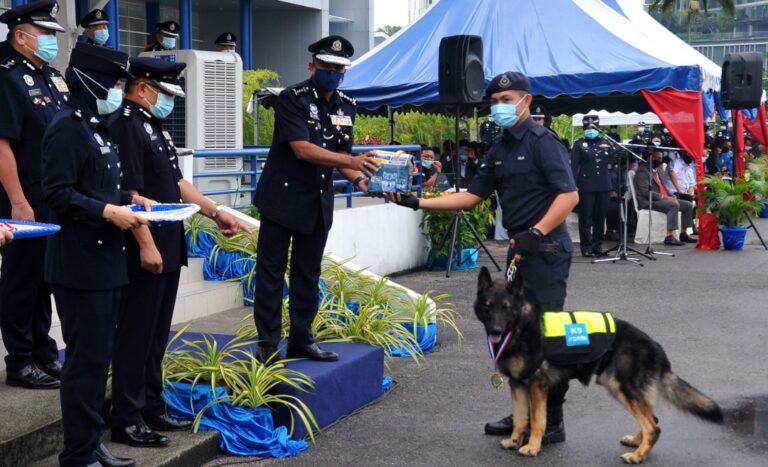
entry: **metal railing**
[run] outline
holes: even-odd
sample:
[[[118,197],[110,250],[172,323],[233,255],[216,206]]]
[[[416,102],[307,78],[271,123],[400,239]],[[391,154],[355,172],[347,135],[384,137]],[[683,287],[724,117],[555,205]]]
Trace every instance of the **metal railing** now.
[[[203,149],[195,150],[193,158],[243,158],[243,170],[235,171],[210,171],[196,172],[192,175],[194,179],[224,177],[238,177],[240,181],[237,188],[231,189],[203,191],[202,194],[207,196],[251,193],[247,204],[230,206],[236,209],[250,206],[250,200],[255,190],[270,148],[266,146],[249,146],[242,149]],[[379,146],[369,146],[357,145],[352,148],[354,154],[378,150],[392,151],[403,150],[415,155],[415,163],[417,170],[413,175],[412,189],[417,192],[419,197],[422,193],[423,175],[421,169],[421,147],[417,145]],[[351,209],[353,197],[367,196],[358,190],[349,180],[344,180],[334,180],[333,185],[335,193],[335,198],[346,198],[346,207]],[[337,170],[334,170],[334,178],[341,177]]]

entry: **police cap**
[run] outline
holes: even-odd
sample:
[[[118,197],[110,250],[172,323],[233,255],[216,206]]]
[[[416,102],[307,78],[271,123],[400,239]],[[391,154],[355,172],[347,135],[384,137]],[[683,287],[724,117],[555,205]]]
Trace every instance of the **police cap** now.
[[[50,30],[60,32],[65,32],[64,28],[56,22],[56,17],[59,9],[58,4],[55,0],[42,0],[36,2],[18,6],[7,11],[0,16],[0,22],[7,24],[9,29],[22,24],[33,24],[39,27]]]
[[[119,79],[126,79],[132,77],[128,70],[128,54],[113,49],[82,42],[77,42],[70,56],[69,66],[84,71],[91,71],[115,77]]]
[[[137,79],[144,79],[149,81],[165,93],[180,97],[185,97],[185,94],[180,85],[180,75],[187,65],[180,62],[171,62],[164,60],[148,57],[130,58],[130,72],[134,80]]]
[[[215,45],[232,46],[236,46],[237,40],[236,35],[230,32],[226,32],[218,36],[214,42]]]
[[[595,114],[587,114],[589,115],[584,115],[582,119],[582,124],[584,128],[586,128],[592,126],[599,127],[600,121],[599,116]]]
[[[539,104],[535,106],[534,106],[531,111],[531,117],[534,118],[545,118],[546,116],[546,110],[544,106]]]
[[[180,29],[180,24],[174,21],[166,21],[157,24],[155,28],[157,33],[158,32],[168,37],[177,38],[179,37]]]
[[[314,58],[326,63],[347,66],[351,65],[350,57],[354,54],[354,46],[346,39],[337,35],[332,35],[323,38],[308,46],[308,51],[311,52]]]
[[[490,97],[492,94],[510,90],[514,90],[530,92],[530,82],[527,76],[521,72],[509,71],[498,75],[493,78],[486,89],[486,97]]]
[[[109,19],[107,14],[103,10],[99,9],[94,9],[87,14],[81,21],[79,25],[86,29],[87,27],[101,25],[109,23]]]

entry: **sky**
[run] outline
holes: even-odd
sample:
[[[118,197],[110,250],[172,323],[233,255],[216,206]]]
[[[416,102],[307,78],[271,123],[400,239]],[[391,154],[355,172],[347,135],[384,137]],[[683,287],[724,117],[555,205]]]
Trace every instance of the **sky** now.
[[[405,26],[408,20],[408,0],[374,0],[374,29],[377,29],[383,25]]]

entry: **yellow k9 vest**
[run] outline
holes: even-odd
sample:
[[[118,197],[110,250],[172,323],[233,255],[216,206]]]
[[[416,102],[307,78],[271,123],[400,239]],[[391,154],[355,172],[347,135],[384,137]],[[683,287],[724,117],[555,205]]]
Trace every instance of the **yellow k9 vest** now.
[[[542,319],[542,329],[544,336],[543,350],[545,359],[554,365],[569,365],[586,364],[597,360],[610,350],[616,333],[616,327],[615,322],[610,312],[584,311],[564,311],[562,312],[544,312]]]

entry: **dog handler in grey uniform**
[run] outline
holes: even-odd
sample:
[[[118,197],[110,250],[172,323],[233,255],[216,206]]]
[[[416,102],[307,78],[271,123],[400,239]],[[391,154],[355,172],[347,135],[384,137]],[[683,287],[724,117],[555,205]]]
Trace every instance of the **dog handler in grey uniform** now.
[[[550,131],[534,122],[530,117],[531,94],[528,77],[518,72],[506,72],[494,77],[486,90],[486,96],[490,98],[493,121],[504,129],[502,134],[496,137],[483,164],[469,184],[467,191],[437,198],[421,199],[414,197],[403,198],[393,193],[385,195],[388,199],[406,207],[446,211],[470,209],[492,194],[494,190],[498,191],[503,214],[502,224],[509,232],[510,243],[507,265],[517,256],[521,258],[518,267],[524,278],[524,291],[526,299],[539,304],[546,311],[563,311],[573,246],[564,222],[578,202],[578,194],[565,148]],[[548,399],[547,430],[543,439],[544,444],[565,441],[562,406],[569,381],[565,381],[557,386],[549,388]],[[512,431],[512,416],[485,425],[485,433],[492,435],[509,435]]]

